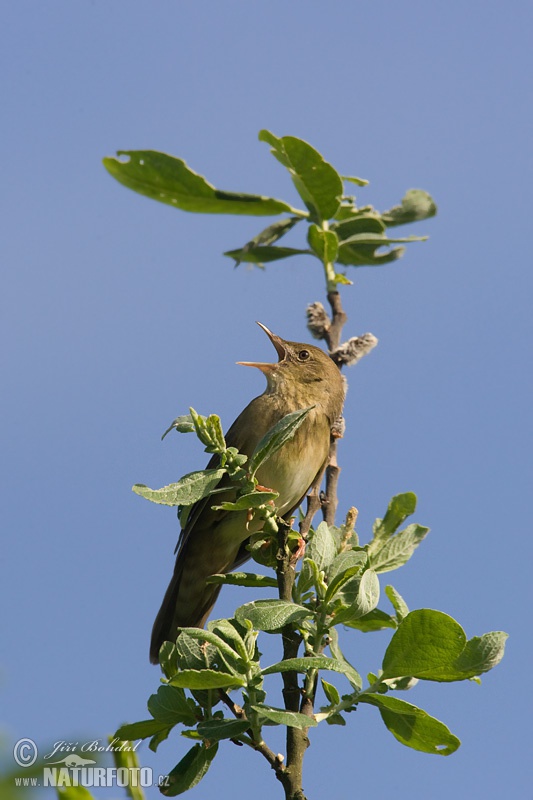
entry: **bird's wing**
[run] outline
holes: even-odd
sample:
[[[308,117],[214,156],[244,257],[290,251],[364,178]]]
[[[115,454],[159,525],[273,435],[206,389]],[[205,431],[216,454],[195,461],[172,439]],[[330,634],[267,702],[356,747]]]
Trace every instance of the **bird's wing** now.
[[[264,434],[279,421],[275,412],[275,408],[268,395],[261,395],[253,400],[241,413],[231,426],[225,436],[227,447],[234,447],[241,453],[250,457],[253,453],[257,444]],[[184,528],[181,530],[175,550],[178,560],[201,515],[206,507],[216,504],[235,500],[235,491],[231,486],[231,480],[226,472],[216,486],[217,493],[203,498],[191,506]],[[219,456],[215,453],[207,464],[206,469],[213,469],[219,466]],[[212,512],[214,522],[218,522],[231,512],[224,511]],[[228,492],[217,492],[228,486]]]

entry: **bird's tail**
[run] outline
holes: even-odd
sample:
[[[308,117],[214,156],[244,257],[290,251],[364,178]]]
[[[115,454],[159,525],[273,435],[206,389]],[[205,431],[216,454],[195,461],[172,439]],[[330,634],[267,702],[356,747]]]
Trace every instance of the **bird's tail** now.
[[[159,652],[162,645],[165,641],[175,642],[178,635],[178,627],[194,627],[203,628],[209,616],[221,589],[221,585],[213,585],[202,582],[195,584],[193,592],[188,591],[189,587],[183,579],[183,569],[175,571],[166,592],[160,609],[155,620],[152,632],[150,648],[150,661],[154,664],[159,664]]]

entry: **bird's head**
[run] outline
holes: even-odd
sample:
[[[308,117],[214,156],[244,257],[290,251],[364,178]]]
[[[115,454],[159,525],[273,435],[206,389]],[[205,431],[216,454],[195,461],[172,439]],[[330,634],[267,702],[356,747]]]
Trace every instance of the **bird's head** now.
[[[238,362],[239,364],[258,368],[265,374],[267,381],[267,393],[277,393],[302,409],[311,405],[320,405],[326,412],[332,421],[340,414],[345,394],[343,378],[338,368],[329,356],[321,349],[313,345],[285,340],[273,333],[264,325],[258,322],[274,346],[278,355],[278,362],[271,363],[255,362]]]

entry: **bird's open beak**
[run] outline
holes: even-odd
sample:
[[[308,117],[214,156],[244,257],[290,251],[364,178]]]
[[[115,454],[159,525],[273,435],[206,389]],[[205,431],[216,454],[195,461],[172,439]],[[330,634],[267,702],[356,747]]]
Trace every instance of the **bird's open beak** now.
[[[265,332],[276,349],[279,359],[278,363],[284,359],[286,354],[286,351],[283,340],[278,336],[270,331],[266,326],[259,322],[257,323]],[[266,373],[270,372],[277,369],[278,365],[277,363],[249,362],[237,362],[237,364],[246,366],[255,367]]]

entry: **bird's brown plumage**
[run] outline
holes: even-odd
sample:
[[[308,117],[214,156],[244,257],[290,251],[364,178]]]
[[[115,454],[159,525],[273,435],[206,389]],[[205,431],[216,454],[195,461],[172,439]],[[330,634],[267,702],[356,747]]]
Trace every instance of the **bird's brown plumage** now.
[[[261,369],[267,378],[267,389],[244,409],[226,434],[226,442],[246,455],[251,456],[261,438],[289,412],[314,406],[292,439],[263,464],[258,471],[257,477],[260,483],[280,493],[277,502],[280,515],[287,517],[298,507],[328,459],[331,427],[341,412],[344,396],[343,382],[339,370],[326,353],[315,346],[282,340],[263,327],[277,350],[279,361],[274,364],[240,362]],[[159,649],[164,641],[176,639],[179,627],[203,627],[219,594],[220,587],[205,583],[211,574],[228,572],[250,558],[245,546],[252,530],[246,524],[247,512],[213,511],[213,497],[207,497],[192,507],[186,524],[180,535],[174,572],[153,627],[150,654],[151,663],[158,663]],[[216,494],[216,503],[234,499],[235,491],[228,487],[228,494]],[[216,467],[219,459],[215,455],[207,467]]]

